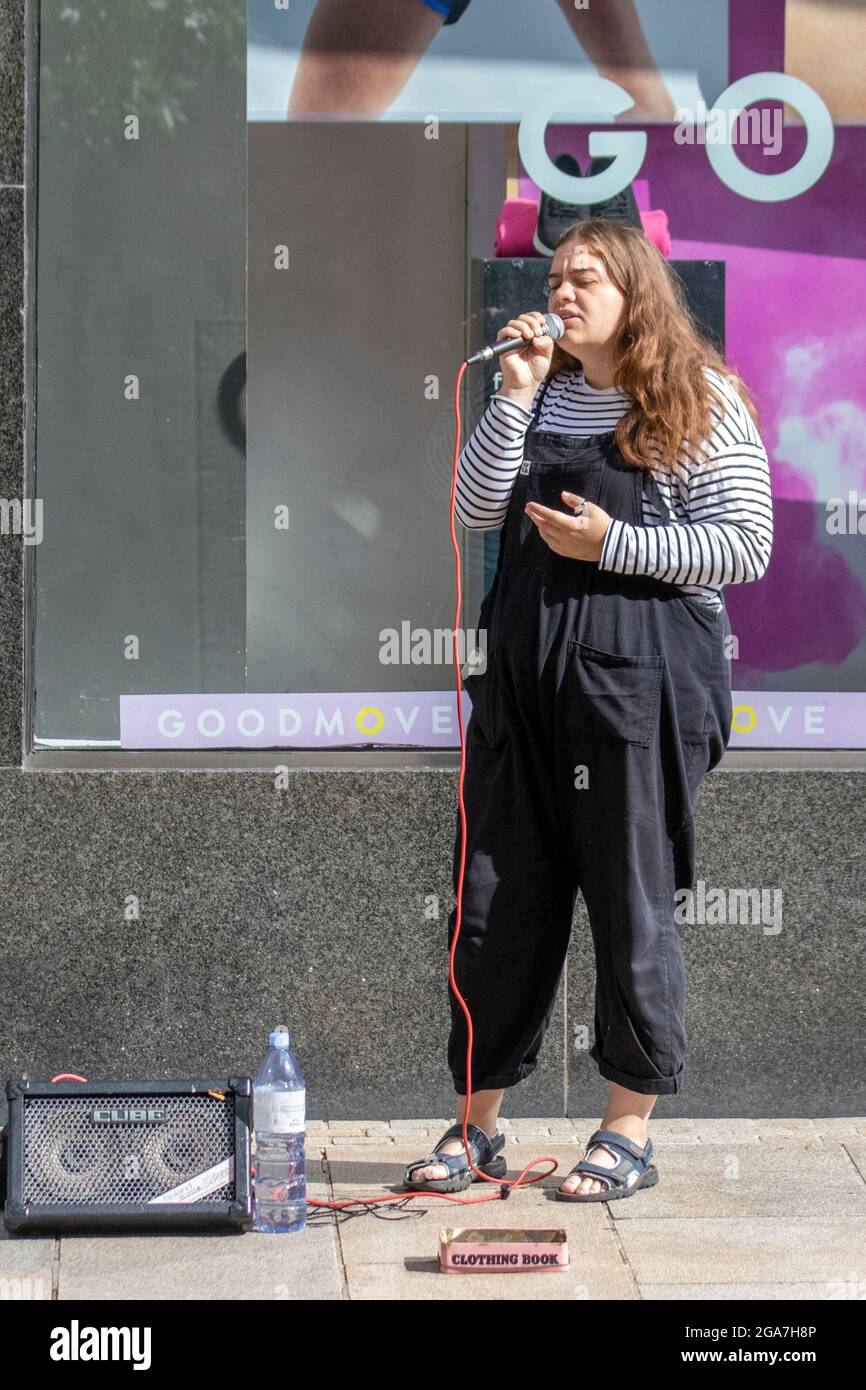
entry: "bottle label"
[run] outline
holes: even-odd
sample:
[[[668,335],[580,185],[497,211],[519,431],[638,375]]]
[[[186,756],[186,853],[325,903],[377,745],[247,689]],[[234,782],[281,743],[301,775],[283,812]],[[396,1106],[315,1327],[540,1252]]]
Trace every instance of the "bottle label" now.
[[[299,1133],[304,1132],[305,1110],[305,1088],[293,1091],[255,1091],[254,1096],[254,1127],[257,1132],[278,1134]]]

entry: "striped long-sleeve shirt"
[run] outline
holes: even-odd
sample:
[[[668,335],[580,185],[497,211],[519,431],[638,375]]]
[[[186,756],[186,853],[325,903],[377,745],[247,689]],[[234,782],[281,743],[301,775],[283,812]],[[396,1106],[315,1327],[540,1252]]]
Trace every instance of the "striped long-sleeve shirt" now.
[[[726,403],[723,411],[713,398],[713,427],[703,463],[685,448],[672,469],[653,463],[652,470],[665,509],[661,513],[645,481],[643,488],[642,526],[613,518],[605,537],[598,568],[611,572],[652,576],[674,584],[711,605],[720,605],[719,592],[724,585],[760,579],[768,566],[773,541],[773,514],[767,453],[752,419],[735,389],[719,372],[707,367],[703,369]],[[503,524],[516,476],[523,460],[524,438],[535,413],[498,394],[493,396],[459,457],[454,516],[467,528],[489,531]],[[612,430],[631,404],[631,398],[614,387],[596,389],[587,385],[581,369],[559,371],[552,377],[541,404],[540,429],[586,436]]]

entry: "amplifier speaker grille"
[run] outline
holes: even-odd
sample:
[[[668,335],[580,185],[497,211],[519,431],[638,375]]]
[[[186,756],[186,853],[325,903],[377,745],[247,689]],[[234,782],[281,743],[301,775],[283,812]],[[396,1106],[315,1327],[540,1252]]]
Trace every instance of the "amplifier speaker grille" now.
[[[99,1098],[24,1098],[25,1135],[23,1197],[25,1204],[91,1202],[124,1204],[149,1201],[214,1166],[233,1152],[234,1098],[219,1103],[207,1096],[156,1097],[133,1095],[101,1102]],[[93,1116],[101,1111],[110,1113],[141,1110],[163,1116],[157,1123],[125,1119],[96,1123]],[[212,1202],[231,1200],[235,1194],[233,1180],[200,1200]]]

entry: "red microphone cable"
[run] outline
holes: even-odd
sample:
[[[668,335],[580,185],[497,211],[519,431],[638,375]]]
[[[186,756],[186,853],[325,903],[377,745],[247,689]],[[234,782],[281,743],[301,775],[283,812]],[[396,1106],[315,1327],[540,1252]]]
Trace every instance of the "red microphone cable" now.
[[[383,1197],[359,1198],[332,1202],[307,1198],[307,1206],[337,1209],[352,1206],[364,1206],[392,1202],[404,1202],[418,1196],[439,1198],[460,1204],[474,1204],[500,1200],[509,1197],[511,1189],[536,1183],[549,1176],[558,1168],[558,1160],[550,1156],[541,1156],[527,1163],[516,1179],[510,1180],[496,1178],[482,1172],[473,1161],[468,1139],[468,1120],[472,1090],[472,1060],[473,1030],[470,1012],[456,982],[454,974],[454,959],[462,921],[462,903],[466,850],[466,816],[463,795],[465,772],[465,738],[462,711],[462,684],[460,674],[458,639],[462,614],[462,593],[460,551],[455,529],[455,504],[458,464],[461,444],[460,390],[464,373],[468,364],[465,360],[458,370],[455,386],[454,405],[456,427],[452,466],[452,480],[450,500],[450,532],[455,558],[456,603],[453,630],[454,662],[456,674],[457,712],[461,751],[458,795],[461,829],[455,927],[449,958],[449,982],[466,1018],[468,1034],[467,1049],[467,1086],[462,1135],[468,1162],[479,1178],[496,1186],[497,1191],[486,1196],[466,1197],[422,1189]],[[533,1178],[523,1176],[542,1162],[549,1162],[553,1167]]]

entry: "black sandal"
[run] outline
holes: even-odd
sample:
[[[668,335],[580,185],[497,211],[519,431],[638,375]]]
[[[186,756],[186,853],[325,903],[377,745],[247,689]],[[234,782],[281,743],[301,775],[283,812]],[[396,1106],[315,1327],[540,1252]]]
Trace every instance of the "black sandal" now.
[[[452,1138],[463,1138],[463,1122],[457,1122],[442,1135],[434,1150],[425,1158],[414,1161],[406,1166],[402,1188],[421,1191],[457,1192],[469,1187],[472,1182],[481,1180],[469,1164],[465,1148],[457,1153],[442,1153],[439,1147]],[[504,1177],[507,1170],[506,1158],[498,1153],[505,1145],[505,1135],[497,1129],[491,1138],[478,1126],[469,1121],[467,1128],[467,1137],[473,1160],[482,1173],[494,1178]],[[447,1167],[449,1178],[411,1182],[410,1173],[418,1168],[439,1163]]]
[[[556,1199],[577,1202],[609,1201],[630,1196],[641,1188],[655,1185],[658,1181],[658,1171],[650,1162],[653,1151],[651,1138],[642,1148],[624,1136],[615,1132],[599,1129],[593,1133],[587,1145],[587,1154],[594,1146],[599,1145],[623,1156],[611,1167],[595,1164],[584,1158],[565,1176],[578,1175],[606,1181],[607,1187],[598,1192],[585,1193],[554,1190]]]

